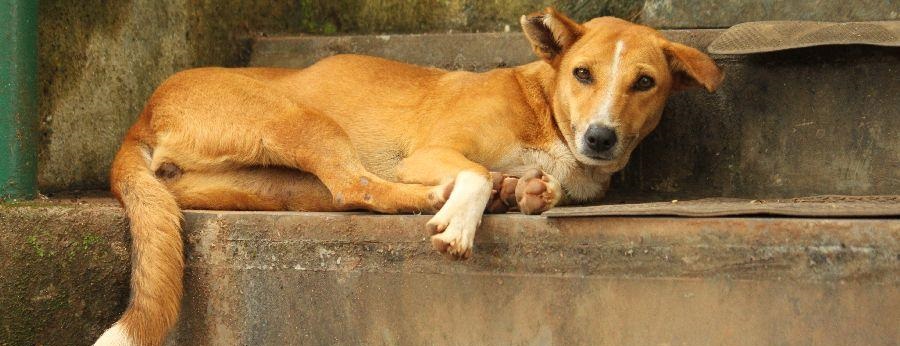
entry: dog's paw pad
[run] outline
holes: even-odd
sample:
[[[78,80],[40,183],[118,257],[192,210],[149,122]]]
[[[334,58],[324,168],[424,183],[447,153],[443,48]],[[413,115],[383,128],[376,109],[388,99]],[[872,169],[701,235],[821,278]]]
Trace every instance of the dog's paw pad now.
[[[516,208],[515,188],[518,182],[518,178],[495,172],[491,172],[492,188],[492,193],[484,212],[491,213],[503,213]]]
[[[515,191],[515,197],[520,211],[525,214],[539,214],[553,207],[559,201],[561,192],[558,183],[550,176],[536,169],[533,169],[526,172],[518,181]]]

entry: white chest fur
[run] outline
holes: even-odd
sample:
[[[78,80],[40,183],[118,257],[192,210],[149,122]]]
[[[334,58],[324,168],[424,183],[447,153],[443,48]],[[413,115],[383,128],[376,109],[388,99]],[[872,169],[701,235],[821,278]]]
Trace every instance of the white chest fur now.
[[[526,148],[518,146],[511,148],[507,154],[500,161],[489,167],[493,171],[497,171],[513,175],[520,175],[532,168],[538,168],[556,178],[565,191],[565,196],[564,200],[572,202],[585,202],[599,199],[605,194],[610,176],[593,167],[582,164],[572,154],[563,142],[555,142],[544,148]]]

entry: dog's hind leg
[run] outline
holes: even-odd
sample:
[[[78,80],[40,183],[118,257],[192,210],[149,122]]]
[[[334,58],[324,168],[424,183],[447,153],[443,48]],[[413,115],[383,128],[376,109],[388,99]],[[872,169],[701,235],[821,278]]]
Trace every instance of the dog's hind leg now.
[[[205,172],[184,172],[170,178],[157,174],[172,193],[182,209],[239,210],[260,210],[277,211],[281,210],[300,211],[342,211],[333,205],[331,195],[326,186],[312,174],[282,167],[247,167],[232,170]]]
[[[196,70],[172,78],[159,88],[153,102],[147,106],[144,126],[153,131],[152,140],[148,145],[153,149],[151,170],[156,171],[166,162],[179,166],[186,173],[236,170],[251,167],[267,167],[280,166],[311,173],[321,181],[330,193],[332,204],[328,209],[364,209],[386,213],[409,212],[434,212],[444,203],[444,187],[389,182],[370,172],[363,165],[348,135],[334,120],[292,99],[285,93],[253,78],[211,70]],[[175,92],[180,90],[191,90],[194,92]]]
[[[437,186],[430,184],[414,184],[390,182],[368,171],[364,166],[350,140],[342,128],[328,118],[318,114],[304,111],[299,117],[307,121],[283,122],[271,123],[265,128],[263,141],[267,159],[278,164],[309,172],[316,176],[330,191],[334,208],[340,210],[363,209],[388,213],[435,212],[442,206],[449,194],[449,182]]]

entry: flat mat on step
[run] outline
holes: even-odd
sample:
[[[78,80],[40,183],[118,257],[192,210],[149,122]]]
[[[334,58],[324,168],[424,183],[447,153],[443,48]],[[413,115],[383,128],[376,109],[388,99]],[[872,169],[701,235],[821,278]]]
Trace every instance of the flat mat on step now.
[[[858,44],[885,46],[900,46],[900,21],[852,22],[842,23],[803,21],[762,21],[738,24],[728,29],[713,41],[708,48],[709,52],[715,54],[743,54],[767,52],[814,46],[829,45]]]
[[[900,216],[900,196],[849,196],[827,195],[820,196],[773,200],[754,200],[719,198],[712,198],[689,201],[678,201],[664,202],[573,207],[559,207],[547,211],[543,215],[549,217],[606,216],[657,216],[662,215],[696,217],[710,217],[752,215],[769,215],[811,217],[893,217]]]

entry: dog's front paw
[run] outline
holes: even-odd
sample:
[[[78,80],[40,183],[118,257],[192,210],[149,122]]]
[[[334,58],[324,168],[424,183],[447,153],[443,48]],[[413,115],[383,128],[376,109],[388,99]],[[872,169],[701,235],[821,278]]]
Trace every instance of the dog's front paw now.
[[[525,214],[539,214],[555,206],[560,200],[562,196],[562,190],[558,181],[552,176],[537,169],[531,169],[520,177],[516,186],[515,193],[515,197],[520,211]]]
[[[468,220],[440,217],[437,215],[428,222],[427,226],[428,230],[432,233],[431,240],[433,248],[437,251],[448,255],[454,259],[461,260],[468,259],[472,254],[475,231],[480,222],[467,222]]]
[[[461,172],[457,178],[447,201],[443,206],[427,224],[427,228],[432,235],[431,239],[434,249],[442,253],[447,254],[456,259],[468,259],[472,254],[473,245],[476,230],[480,223],[482,215],[491,193],[492,184],[484,176],[468,172]]]
[[[518,207],[515,193],[519,178],[496,172],[490,172],[492,183],[492,193],[485,209],[485,213],[505,213],[510,210],[514,210]]]

